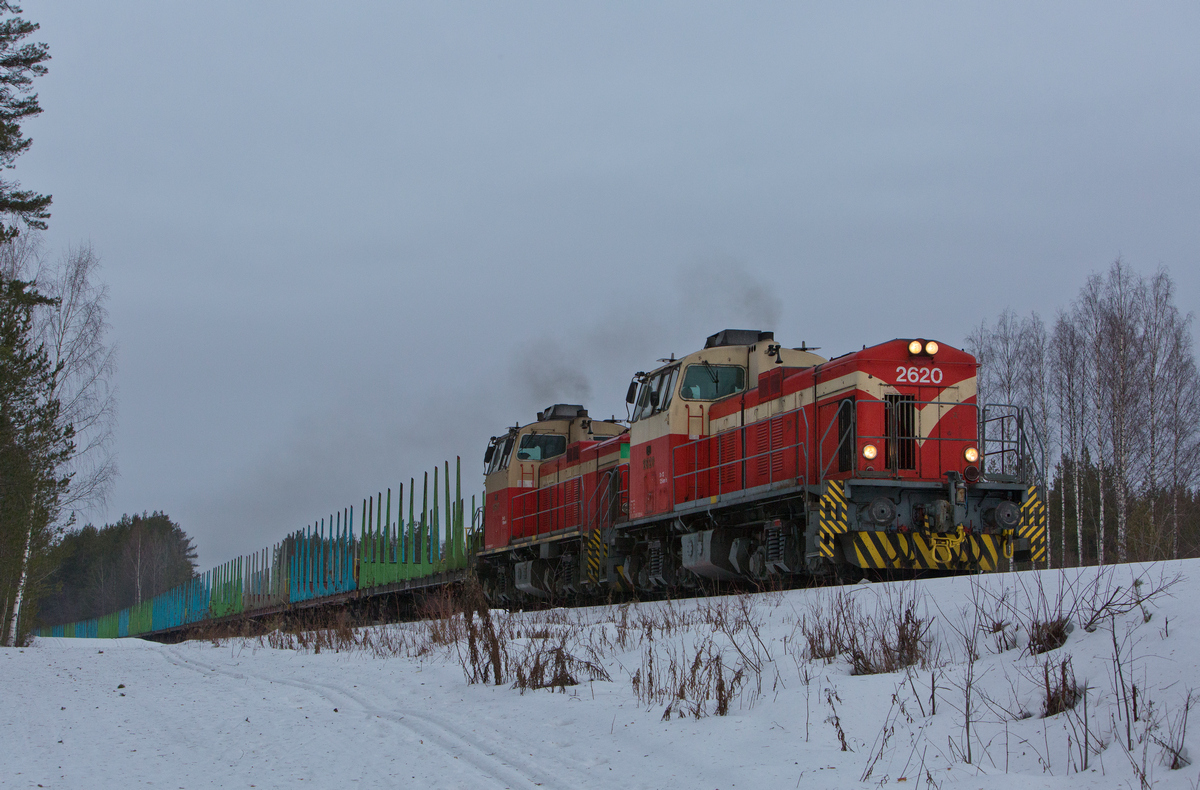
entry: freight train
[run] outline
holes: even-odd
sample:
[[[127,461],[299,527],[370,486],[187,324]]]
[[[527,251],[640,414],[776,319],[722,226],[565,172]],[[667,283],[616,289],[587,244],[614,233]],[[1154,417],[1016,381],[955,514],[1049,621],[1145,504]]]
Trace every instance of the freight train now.
[[[40,628],[44,636],[180,635],[211,621],[279,615],[307,608],[378,602],[458,582],[473,572],[494,604],[593,599],[617,593],[664,594],[730,582],[745,584],[926,573],[987,571],[1046,560],[1046,520],[1039,454],[1019,408],[977,404],[976,360],[966,352],[926,338],[897,339],[828,360],[814,353],[818,349],[785,347],[769,332],[727,329],[709,337],[701,350],[634,376],[627,393],[628,420],[594,419],[582,405],[555,404],[538,413],[536,421],[491,438],[484,456],[484,501],[479,509],[463,500],[457,463],[452,497],[450,464],[421,487],[411,479],[405,518],[403,485],[397,489],[394,519],[392,490],[364,499],[357,517],[351,506],[288,536],[273,547],[228,562],[150,599],[94,619]]]
[[[866,573],[987,571],[1009,562],[1038,563],[1046,557],[1046,527],[1038,457],[1019,408],[977,405],[976,361],[969,353],[926,338],[897,339],[828,360],[806,347],[786,348],[769,332],[727,329],[709,337],[701,350],[636,375],[628,388],[629,422],[593,419],[581,405],[556,404],[539,413],[536,421],[492,438],[485,453],[484,537],[475,568],[490,598],[502,602],[626,591],[650,592],[695,587],[705,582],[834,577],[852,579]]]

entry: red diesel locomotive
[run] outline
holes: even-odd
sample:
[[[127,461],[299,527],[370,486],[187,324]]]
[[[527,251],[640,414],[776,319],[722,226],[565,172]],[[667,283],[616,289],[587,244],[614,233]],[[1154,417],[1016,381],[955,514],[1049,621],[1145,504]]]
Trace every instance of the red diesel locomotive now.
[[[1045,514],[1037,464],[1018,408],[976,405],[976,359],[960,350],[926,339],[898,339],[826,361],[808,348],[783,348],[768,331],[726,330],[709,337],[703,349],[633,378],[627,398],[631,408],[628,429],[617,420],[593,420],[582,406],[557,404],[538,414],[537,421],[492,438],[485,456],[484,544],[477,569],[488,593],[498,601],[694,586],[703,580],[763,580],[773,576],[856,576],[865,572],[994,570],[1009,562],[1040,562],[1045,558]]]

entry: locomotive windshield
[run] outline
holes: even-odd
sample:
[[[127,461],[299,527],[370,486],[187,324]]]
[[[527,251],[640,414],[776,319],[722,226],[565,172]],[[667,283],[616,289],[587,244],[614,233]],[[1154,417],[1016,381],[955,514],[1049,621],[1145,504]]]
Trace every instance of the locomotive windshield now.
[[[566,437],[561,435],[539,434],[527,434],[521,438],[517,454],[518,460],[545,460],[564,453],[566,448]]]
[[[683,398],[691,400],[716,400],[742,391],[745,387],[745,369],[739,366],[723,365],[714,365],[707,363],[689,365],[686,369],[680,393]]]

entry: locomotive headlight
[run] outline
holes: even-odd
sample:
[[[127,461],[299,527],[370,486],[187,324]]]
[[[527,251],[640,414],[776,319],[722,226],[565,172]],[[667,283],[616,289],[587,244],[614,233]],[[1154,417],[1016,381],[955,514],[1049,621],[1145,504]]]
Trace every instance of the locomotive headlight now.
[[[877,456],[877,449],[875,445],[868,444],[863,447],[862,452],[863,457],[867,460],[874,460]]]
[[[935,341],[928,341],[924,347],[925,353],[931,356],[937,354],[939,348],[939,344]]]
[[[910,354],[920,354],[923,348],[922,344],[920,340],[912,340],[908,345],[908,349]]]
[[[972,446],[965,449],[963,454],[966,461],[972,464],[976,463],[979,459],[979,452],[977,448]]]

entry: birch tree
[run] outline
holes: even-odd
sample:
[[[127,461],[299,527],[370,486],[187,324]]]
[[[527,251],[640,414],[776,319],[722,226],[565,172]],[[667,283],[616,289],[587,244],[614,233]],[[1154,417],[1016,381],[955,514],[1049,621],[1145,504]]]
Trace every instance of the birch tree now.
[[[1105,559],[1105,469],[1108,408],[1110,404],[1106,394],[1106,386],[1110,382],[1105,373],[1107,358],[1105,351],[1105,340],[1107,336],[1107,320],[1103,280],[1096,274],[1087,279],[1076,305],[1075,311],[1080,331],[1084,338],[1093,375],[1088,383],[1091,421],[1088,427],[1094,453],[1089,453],[1095,460],[1098,479],[1099,495],[1097,499],[1096,538],[1097,564],[1103,566]]]
[[[1140,448],[1139,431],[1144,426],[1146,382],[1142,340],[1144,327],[1142,307],[1145,303],[1145,288],[1141,281],[1119,257],[1110,268],[1105,285],[1106,329],[1104,341],[1109,359],[1105,367],[1109,407],[1114,491],[1117,511],[1117,561],[1128,562],[1129,537],[1128,533],[1129,503]]]
[[[1189,317],[1176,324],[1167,365],[1166,409],[1167,419],[1164,426],[1171,459],[1171,557],[1176,559],[1180,558],[1180,535],[1179,502],[1186,488],[1194,484],[1200,465],[1197,456],[1200,452],[1200,380],[1193,351]]]
[[[1090,376],[1086,346],[1073,314],[1060,312],[1052,335],[1051,350],[1056,414],[1062,437],[1060,443],[1063,473],[1062,478],[1063,483],[1061,511],[1062,547],[1064,562],[1066,547],[1066,469],[1071,471],[1075,517],[1076,557],[1079,564],[1083,563],[1083,493],[1081,460],[1083,455],[1084,432],[1087,421],[1087,393]]]
[[[38,257],[35,279],[44,294],[55,301],[35,313],[35,332],[56,370],[50,393],[61,405],[60,420],[74,429],[76,450],[64,468],[72,481],[60,504],[68,519],[73,519],[104,504],[118,472],[112,447],[116,413],[115,389],[112,384],[116,366],[116,347],[108,341],[108,290],[100,275],[101,260],[89,243],[72,247],[54,260]]]

